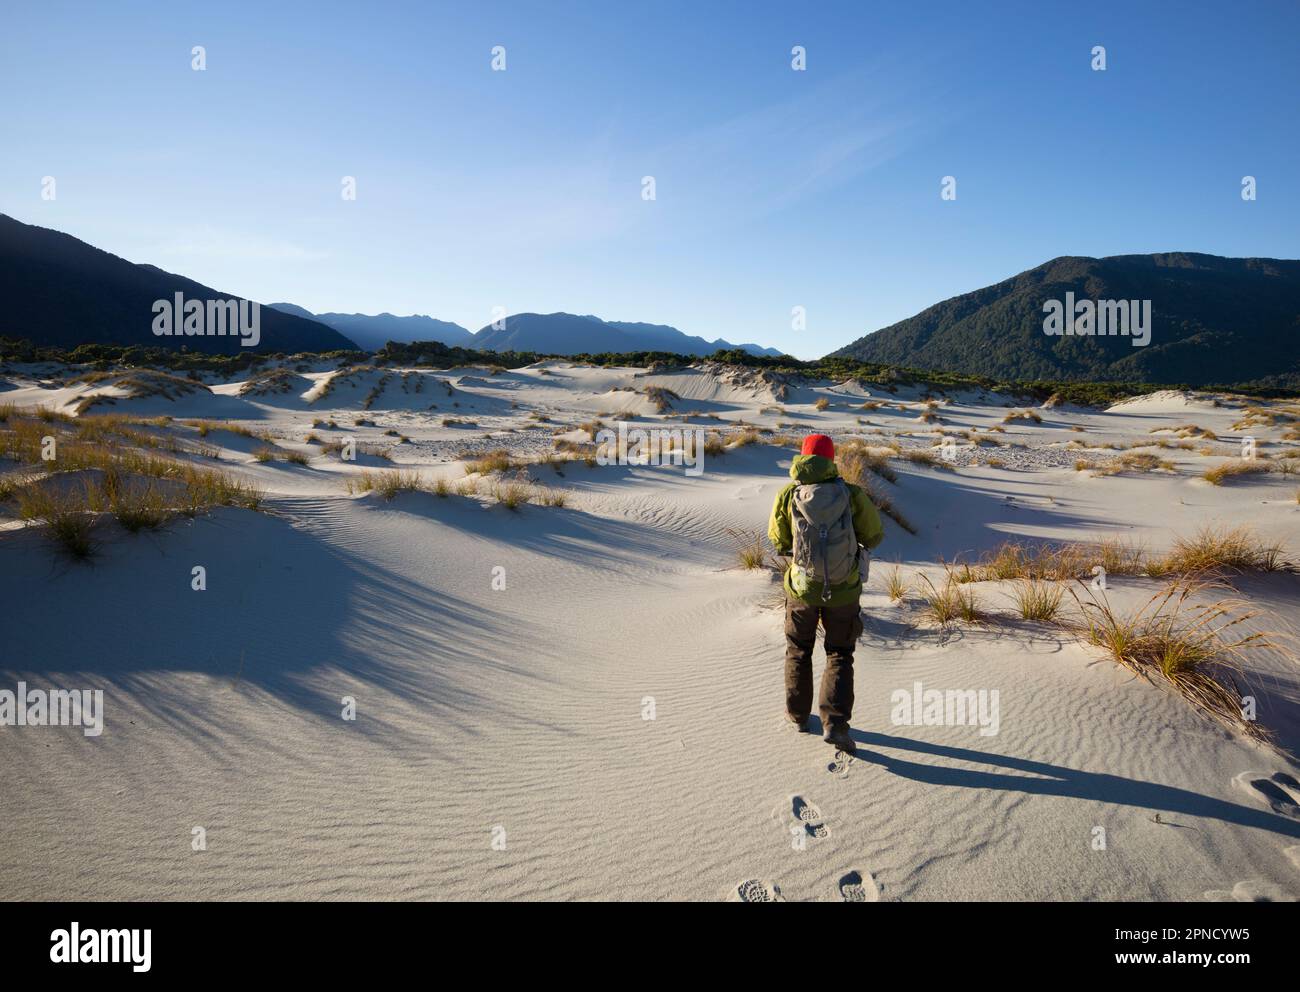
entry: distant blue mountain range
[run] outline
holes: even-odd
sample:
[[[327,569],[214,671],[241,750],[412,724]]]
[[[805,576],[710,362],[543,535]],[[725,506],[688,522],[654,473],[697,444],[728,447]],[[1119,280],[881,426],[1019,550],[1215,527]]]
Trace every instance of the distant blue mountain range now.
[[[386,313],[375,315],[327,313],[314,313],[289,303],[274,303],[270,307],[332,327],[366,350],[376,350],[389,340],[404,343],[434,340],[445,344],[489,351],[525,351],[564,355],[582,353],[656,351],[702,356],[723,349],[739,348],[756,355],[781,355],[781,351],[749,343],[736,345],[721,339],[711,341],[687,334],[671,326],[634,322],[606,321],[592,315],[520,313],[503,318],[499,326],[488,325],[473,333],[460,325],[420,315],[402,317]]]

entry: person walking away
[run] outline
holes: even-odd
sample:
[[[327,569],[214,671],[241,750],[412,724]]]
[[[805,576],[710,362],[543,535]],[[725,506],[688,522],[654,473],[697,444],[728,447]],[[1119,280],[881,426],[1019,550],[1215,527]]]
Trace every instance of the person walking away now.
[[[884,535],[879,514],[861,487],[842,480],[834,460],[834,446],[831,437],[814,433],[805,438],[800,455],[794,458],[789,472],[792,481],[776,495],[767,536],[778,554],[791,557],[783,579],[786,602],[785,627],[786,652],[784,675],[787,719],[807,733],[813,695],[812,662],[819,620],[823,630],[826,659],[818,703],[825,742],[852,754],[856,747],[849,733],[854,694],[853,658],[856,642],[863,629],[859,601],[869,564],[869,552],[880,544]]]

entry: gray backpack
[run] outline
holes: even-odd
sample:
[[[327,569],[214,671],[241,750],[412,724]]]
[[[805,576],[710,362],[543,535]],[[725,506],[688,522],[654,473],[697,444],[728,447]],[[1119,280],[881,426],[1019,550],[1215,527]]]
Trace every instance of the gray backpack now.
[[[792,546],[795,585],[805,587],[810,580],[822,583],[822,601],[829,600],[832,586],[845,582],[859,566],[858,542],[854,529],[849,489],[842,479],[838,478],[826,482],[800,485],[794,489],[790,503],[793,542]],[[865,574],[860,573],[860,578],[865,581]]]

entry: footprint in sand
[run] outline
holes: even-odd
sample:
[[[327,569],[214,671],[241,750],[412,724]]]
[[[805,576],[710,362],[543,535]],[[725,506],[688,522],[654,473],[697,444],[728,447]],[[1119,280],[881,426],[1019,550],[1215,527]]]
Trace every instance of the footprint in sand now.
[[[841,877],[838,884],[840,895],[843,902],[876,902],[879,898],[879,889],[873,877],[868,873],[861,873],[857,871],[850,871]]]
[[[805,829],[809,836],[819,839],[829,836],[829,830],[823,821],[822,815],[816,806],[810,803],[802,797],[796,795],[791,798],[792,811],[794,818],[803,824]]]
[[[1204,893],[1205,900],[1217,902],[1297,902],[1296,897],[1271,882],[1259,880],[1251,880],[1238,883],[1230,890],[1212,890]]]
[[[1287,815],[1300,815],[1300,781],[1288,773],[1282,772],[1272,773],[1249,771],[1237,775],[1233,780],[1234,786],[1246,792],[1254,799],[1267,805],[1275,812]]]
[[[780,901],[780,892],[777,885],[754,879],[745,881],[739,884],[736,891],[740,902],[773,902]]]
[[[826,770],[833,775],[840,777],[845,777],[849,772],[851,766],[855,760],[853,756],[843,751],[836,750],[833,759],[826,765]]]

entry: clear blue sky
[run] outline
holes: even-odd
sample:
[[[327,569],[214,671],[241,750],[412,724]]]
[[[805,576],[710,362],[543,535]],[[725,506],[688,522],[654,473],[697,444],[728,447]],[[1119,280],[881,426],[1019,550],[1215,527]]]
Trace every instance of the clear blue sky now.
[[[935,303],[1064,254],[1099,255],[1174,250],[1280,257],[1300,256],[1300,3],[1263,3],[656,3],[228,3],[8,4],[0,25],[0,211],[263,302],[287,300],[317,311],[424,313],[479,329],[500,305],[509,312],[561,310],[674,325],[690,333],[775,346],[811,358]],[[1241,176],[1257,176],[1258,201],[1242,202]],[[791,71],[792,46],[806,46],[808,71]],[[1107,47],[1107,71],[1090,70],[1092,46]],[[492,46],[506,46],[507,71],[491,72]],[[206,46],[207,71],[191,71],[192,46]],[[957,178],[957,201],[940,200],[940,179]],[[41,178],[56,177],[57,200],[41,200]],[[791,329],[791,307],[806,307],[807,330]],[[357,177],[355,203],[339,196],[345,175]],[[641,199],[644,175],[656,177],[657,200]]]

